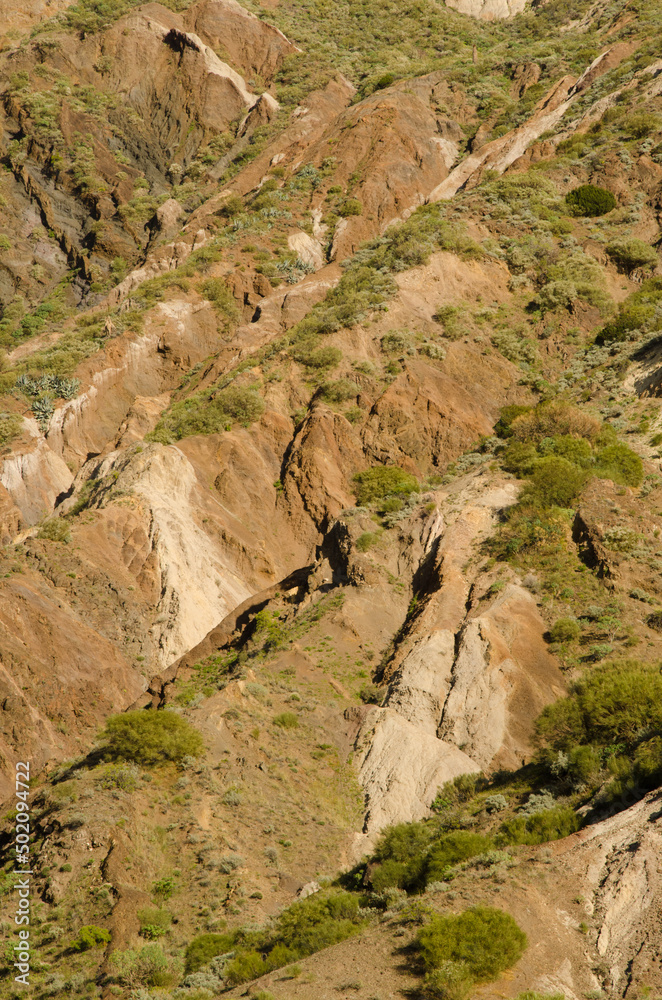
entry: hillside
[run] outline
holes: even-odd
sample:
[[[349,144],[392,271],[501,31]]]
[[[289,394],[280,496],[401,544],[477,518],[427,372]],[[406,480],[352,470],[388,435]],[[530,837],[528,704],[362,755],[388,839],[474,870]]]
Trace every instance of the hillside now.
[[[417,0],[409,5],[387,0],[64,1],[0,3],[0,752],[2,919],[6,940],[0,998],[26,995],[14,978],[16,762],[31,761],[31,995],[197,1000],[223,995],[282,1000],[639,998],[661,992],[659,866],[662,771],[662,414],[662,219],[662,4],[656,0]]]

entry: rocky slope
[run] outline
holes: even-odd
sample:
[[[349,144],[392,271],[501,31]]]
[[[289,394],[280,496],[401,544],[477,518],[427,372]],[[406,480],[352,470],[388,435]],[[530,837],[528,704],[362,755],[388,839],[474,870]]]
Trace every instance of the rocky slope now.
[[[151,996],[182,981],[184,949],[196,935],[273,920],[308,882],[329,878],[370,856],[390,825],[428,820],[448,782],[481,772],[489,783],[461,822],[496,835],[484,798],[506,792],[504,822],[526,814],[526,795],[552,795],[537,756],[533,722],[594,664],[614,658],[658,661],[660,584],[659,244],[662,179],[662,68],[651,40],[662,19],[659,3],[452,3],[335,5],[202,0],[169,4],[81,1],[14,11],[0,30],[0,342],[0,537],[0,789],[9,802],[16,761],[31,758],[36,781],[40,958],[34,974],[39,994]],[[510,848],[510,860],[455,871],[453,889],[424,894],[437,912],[498,898],[529,935],[529,948],[510,978],[480,988],[485,996],[524,992],[629,996],[656,983],[655,792],[637,789],[613,818],[597,815],[616,768],[604,751],[599,777],[553,793],[589,825],[548,847]],[[374,996],[423,987],[400,964],[412,937],[392,897],[382,898],[387,916],[305,962],[303,972],[262,982],[279,997]],[[204,759],[113,777],[95,751],[98,730],[112,714],[149,707],[174,710],[204,735]],[[163,877],[177,882],[177,922],[165,933],[168,981],[114,975],[111,956],[151,940],[138,913],[156,903]],[[535,468],[562,449],[578,489],[538,504]],[[76,952],[61,947],[90,923],[109,928],[108,948]],[[581,213],[567,195],[585,183],[604,190],[605,211]],[[232,986],[220,976],[181,987],[180,998]],[[357,962],[357,987],[340,974]]]

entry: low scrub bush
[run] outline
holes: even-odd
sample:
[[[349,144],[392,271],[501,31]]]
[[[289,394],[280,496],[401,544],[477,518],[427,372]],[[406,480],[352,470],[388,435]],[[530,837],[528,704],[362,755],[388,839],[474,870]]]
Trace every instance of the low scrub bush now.
[[[233,986],[256,978],[266,973],[282,967],[339,942],[361,930],[367,922],[360,912],[358,898],[350,893],[340,891],[318,892],[304,900],[296,902],[278,916],[271,930],[238,932],[234,945],[235,957],[230,960],[224,970],[227,985]]]
[[[18,435],[22,427],[22,419],[18,414],[8,413],[0,413],[0,447],[10,444]]]
[[[357,474],[353,478],[355,496],[359,507],[396,495],[405,495],[418,491],[419,485],[415,477],[396,466],[376,466]]]
[[[512,424],[514,420],[521,416],[530,412],[532,407],[526,405],[516,404],[512,404],[502,408],[499,419],[495,425],[494,430],[495,435],[501,438],[508,438],[513,436]]]
[[[101,734],[107,756],[117,759],[124,759],[147,765],[151,765],[166,761],[180,761],[186,756],[198,757],[205,751],[201,734],[183,717],[171,710],[139,710],[111,716]]]
[[[525,489],[522,498],[523,503],[530,503],[534,506],[544,508],[557,507],[566,508],[571,507],[587,481],[588,475],[586,471],[564,458],[551,455],[535,461],[529,484]]]
[[[598,476],[610,479],[615,483],[632,486],[640,486],[643,480],[644,469],[642,460],[636,453],[625,444],[617,443],[603,448],[597,453],[595,471]]]
[[[566,204],[573,215],[584,217],[596,217],[604,215],[613,210],[617,204],[615,197],[609,190],[590,184],[585,184],[574,189],[566,195]]]
[[[459,863],[486,852],[492,848],[493,844],[490,838],[479,834],[467,831],[458,831],[446,834],[435,842],[427,855],[424,872],[426,885],[431,882],[442,881],[451,867]]]
[[[553,841],[568,836],[578,830],[581,824],[579,818],[573,809],[568,806],[559,806],[554,808],[544,810],[529,816],[517,816],[504,822],[499,829],[496,839],[498,846],[523,844],[532,845]]]
[[[156,907],[150,907],[139,910],[137,914],[140,924],[140,935],[148,940],[152,940],[165,935],[169,930],[172,923],[172,916],[168,910]]]
[[[76,938],[71,945],[72,950],[80,952],[87,951],[98,946],[109,943],[111,939],[111,935],[109,931],[95,925],[86,925],[81,928]]]
[[[567,751],[579,745],[591,745],[603,747],[619,744],[633,748],[638,744],[642,734],[662,729],[662,676],[658,665],[644,663],[634,660],[624,660],[597,666],[573,683],[569,695],[544,708],[536,723],[536,733],[543,744],[556,750]]]
[[[285,729],[293,729],[298,728],[299,724],[298,716],[292,712],[284,712],[275,716],[273,721],[276,726]]]
[[[361,552],[366,552],[376,544],[379,539],[379,534],[372,532],[364,532],[356,539],[356,549]]]
[[[374,865],[371,869],[370,880],[374,891],[381,892],[390,888],[399,888],[410,892],[419,891],[429,884],[447,880],[451,867],[490,850],[494,844],[490,838],[470,831],[440,832],[435,824],[419,822],[398,824],[387,829],[381,836],[375,848]]]
[[[120,984],[133,987],[144,986],[152,986],[156,987],[171,985],[178,971],[159,944],[151,943],[140,949],[129,949],[122,951],[118,950],[113,952],[109,960],[110,971],[113,979]]]
[[[432,970],[443,968],[446,962],[462,963],[476,984],[494,979],[502,972],[514,965],[523,955],[527,945],[527,937],[511,916],[500,910],[488,907],[475,907],[458,915],[433,917],[430,923],[418,932],[416,944],[426,968]]]
[[[654,248],[637,238],[621,238],[607,245],[606,253],[619,269],[628,274],[637,269],[653,267],[658,262],[658,255]]]
[[[359,389],[357,384],[347,379],[325,382],[321,389],[321,394],[324,399],[329,402],[338,404],[344,402],[357,396]]]
[[[341,203],[337,210],[338,214],[343,218],[362,215],[363,209],[362,203],[357,198],[349,198]]]
[[[582,410],[565,402],[554,401],[544,403],[516,417],[510,423],[511,434],[518,440],[538,444],[545,438],[560,436],[572,436],[583,437],[590,441],[595,441],[599,435],[601,426],[599,420]]]
[[[110,764],[103,768],[97,780],[98,787],[105,789],[117,789],[128,792],[134,792],[137,786],[137,780],[140,773],[138,768],[130,764]]]
[[[232,950],[238,932],[230,932],[225,934],[213,933],[208,933],[200,935],[192,940],[187,947],[185,955],[185,973],[191,974],[196,972],[215,958]]]
[[[213,434],[230,428],[233,422],[237,422],[246,427],[258,420],[264,410],[264,402],[255,388],[230,386],[220,390],[195,394],[187,399],[175,403],[147,439],[167,443],[197,434]]]
[[[421,992],[421,996],[426,1000],[466,1000],[472,991],[475,984],[474,979],[465,962],[443,961],[439,968],[426,974]]]
[[[573,618],[559,618],[554,624],[550,630],[550,637],[552,642],[565,642],[576,641],[581,634],[581,628],[578,621]]]
[[[53,517],[42,524],[37,534],[38,539],[46,539],[55,542],[60,542],[67,543],[71,541],[70,526],[64,519],[57,517]]]
[[[291,355],[294,360],[308,368],[316,370],[329,369],[337,366],[342,359],[342,350],[332,346],[319,346],[320,338],[311,338],[295,345],[291,351]]]
[[[652,277],[642,282],[638,290],[630,295],[626,301],[621,304],[618,314],[603,327],[596,338],[596,343],[603,344],[628,340],[638,332],[652,333],[662,329],[662,277]]]
[[[508,436],[509,443],[499,451],[503,469],[529,481],[521,496],[520,505],[534,509],[567,508],[572,506],[591,475],[607,478],[618,484],[637,486],[643,481],[643,463],[639,456],[625,444],[618,442],[614,429],[575,407],[562,402],[550,402],[517,413],[517,408],[506,408],[494,430]]]
[[[231,324],[239,319],[239,312],[233,296],[224,281],[218,277],[213,277],[205,280],[201,287],[202,294],[212,303],[217,313],[223,317],[224,321],[224,325],[227,329]]]

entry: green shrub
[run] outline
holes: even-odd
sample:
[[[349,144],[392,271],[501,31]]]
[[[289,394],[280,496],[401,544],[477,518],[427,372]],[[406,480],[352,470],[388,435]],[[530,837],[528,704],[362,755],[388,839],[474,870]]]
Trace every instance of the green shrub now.
[[[359,699],[365,704],[375,704],[380,705],[383,697],[383,691],[376,685],[372,683],[368,684],[364,684],[359,691]]]
[[[137,784],[137,768],[130,765],[118,764],[112,764],[104,767],[97,781],[98,786],[105,789],[119,789],[123,791],[130,792],[135,791]]]
[[[581,629],[578,621],[573,618],[559,618],[554,624],[550,630],[550,637],[553,642],[567,642],[577,640],[581,634]]]
[[[113,978],[121,984],[134,987],[139,985],[158,986],[165,986],[170,984],[174,979],[172,964],[159,945],[151,943],[138,950],[130,949],[122,951],[118,950],[112,953],[109,960]]]
[[[378,861],[394,860],[400,862],[408,861],[411,857],[426,851],[433,835],[433,831],[429,824],[421,822],[411,822],[392,825],[382,832],[377,842],[374,853],[374,858]]]
[[[230,386],[223,389],[195,394],[187,399],[177,402],[163,418],[155,430],[147,439],[166,443],[196,434],[214,434],[226,429],[235,421],[247,426],[259,419],[264,410],[264,402],[255,388]]]
[[[615,197],[609,190],[589,184],[585,184],[574,189],[566,195],[566,203],[572,215],[584,217],[596,217],[604,215],[613,210],[617,203]]]
[[[512,436],[512,432],[511,425],[515,419],[529,412],[533,409],[529,406],[517,404],[512,404],[501,408],[499,419],[494,427],[494,431],[495,435],[501,438],[508,438]]]
[[[274,725],[284,729],[293,729],[298,728],[299,724],[298,716],[292,712],[285,712],[277,715],[273,718]]]
[[[577,831],[581,825],[579,818],[573,809],[568,806],[560,806],[542,811],[528,817],[518,816],[504,822],[499,829],[496,840],[498,845],[515,844],[533,845],[561,839]]]
[[[434,916],[429,924],[418,932],[416,943],[427,970],[441,969],[447,961],[463,963],[476,982],[485,982],[493,979],[520,960],[527,946],[527,938],[510,915],[498,909],[486,907],[474,907],[457,916]]]
[[[426,974],[421,992],[421,996],[426,1000],[465,1000],[472,991],[475,983],[474,979],[465,962],[446,961],[441,963],[440,967]]]
[[[578,496],[587,480],[588,473],[564,458],[551,455],[536,461],[530,482],[525,488],[522,498],[523,503],[530,502],[535,506],[543,508],[558,507],[566,508],[571,506]]]
[[[111,716],[101,734],[106,746],[106,752],[110,757],[134,761],[142,764],[151,765],[165,761],[180,761],[187,756],[199,756],[205,751],[201,735],[181,715],[169,710],[139,710]]]
[[[164,935],[168,932],[172,923],[172,916],[169,911],[161,908],[153,907],[149,907],[139,910],[137,914],[140,924],[140,935],[149,940],[152,940]]]
[[[646,624],[651,628],[657,631],[662,631],[662,610],[658,610],[651,613],[646,617]]]
[[[638,268],[651,267],[657,263],[658,257],[656,250],[646,243],[636,238],[621,238],[607,245],[606,250],[607,254],[621,270],[628,274]]]
[[[659,116],[653,113],[644,111],[631,115],[625,116],[620,127],[629,137],[636,139],[643,139],[659,129],[661,124],[661,120]]]
[[[155,896],[164,900],[170,899],[176,889],[176,883],[173,877],[169,876],[165,876],[153,883],[153,892]]]
[[[433,824],[420,822],[397,824],[384,831],[376,845],[373,857],[375,864],[371,870],[370,879],[374,891],[379,892],[395,886],[410,891],[421,890],[426,884],[447,879],[449,869],[463,861],[489,850],[493,845],[489,837],[467,831],[456,831],[440,834]]]
[[[201,286],[202,294],[213,304],[216,311],[225,317],[227,327],[231,322],[239,320],[239,312],[233,296],[224,281],[218,277],[213,277],[205,280]]]
[[[594,417],[577,407],[562,401],[549,401],[541,404],[512,420],[510,428],[513,435],[517,440],[539,444],[543,439],[568,436],[583,437],[592,442],[596,440],[601,430],[600,422]]]
[[[111,939],[111,935],[109,931],[103,928],[93,925],[86,925],[81,928],[76,939],[72,942],[71,947],[74,951],[83,952],[91,949],[100,945],[109,943]]]
[[[459,831],[446,834],[434,842],[427,856],[425,867],[425,883],[443,880],[449,868],[472,857],[486,852],[492,848],[493,844],[490,838],[479,834],[466,831]]]
[[[590,443],[584,438],[578,438],[567,435],[554,437],[551,443],[554,455],[564,458],[576,465],[582,468],[589,468],[593,460],[593,455]],[[540,450],[543,450],[541,442]]]
[[[597,453],[595,471],[598,476],[611,479],[615,483],[632,486],[638,486],[642,484],[644,471],[642,459],[625,444],[619,443],[604,447]]]
[[[342,403],[357,396],[359,391],[358,385],[354,382],[344,379],[340,380],[325,382],[321,389],[321,393],[324,399],[333,403]]]
[[[536,463],[540,457],[536,447],[532,444],[514,440],[508,446],[501,454],[501,464],[504,470],[515,475],[519,478],[525,478],[533,473]]]
[[[566,280],[556,280],[549,282],[545,285],[534,299],[534,303],[542,310],[547,311],[561,308],[570,309],[579,296],[578,290],[576,286],[572,281]]]
[[[71,542],[70,526],[66,521],[58,517],[53,517],[43,523],[36,536],[41,539],[47,539],[51,541],[67,543]]]
[[[337,211],[340,216],[344,218],[352,216],[360,216],[364,210],[362,204],[357,198],[350,198],[342,202],[338,208]]]
[[[628,335],[633,331],[646,327],[652,311],[645,306],[631,304],[621,310],[617,316],[606,324],[597,335],[595,342],[599,345],[615,342],[622,342],[628,339]]]
[[[569,695],[545,707],[535,724],[539,740],[556,750],[567,751],[579,745],[611,746],[615,744],[636,745],[641,732],[662,729],[662,675],[657,665],[647,664],[634,660],[624,660],[595,667],[572,685]]]
[[[358,897],[346,892],[332,891],[317,893],[293,904],[279,915],[272,930],[268,932],[243,933],[240,946],[235,946],[236,957],[227,964],[224,971],[228,985],[235,985],[255,978],[337,943],[358,932],[365,924],[365,918],[360,914]]]
[[[336,367],[342,359],[342,351],[332,346],[318,347],[319,338],[312,338],[296,345],[291,352],[293,359],[306,367],[314,369],[323,369]]]
[[[0,413],[0,447],[11,443],[19,433],[22,427],[22,419],[18,414],[6,413]]]
[[[409,494],[418,490],[419,486],[418,482],[414,476],[405,472],[399,466],[376,466],[359,473],[353,477],[354,488],[357,504],[361,506],[395,495]]]
[[[364,532],[356,539],[356,547],[358,551],[365,552],[375,545],[379,539],[379,535],[377,533],[369,532]]]
[[[224,934],[212,933],[202,934],[192,940],[187,947],[185,955],[185,973],[190,974],[196,972],[217,956],[231,951],[234,945],[236,937],[236,931]]]

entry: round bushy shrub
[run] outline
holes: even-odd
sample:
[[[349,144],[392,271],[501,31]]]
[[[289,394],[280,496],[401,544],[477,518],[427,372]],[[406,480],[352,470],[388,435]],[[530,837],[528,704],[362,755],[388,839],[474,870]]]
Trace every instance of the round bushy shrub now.
[[[564,458],[551,455],[537,461],[529,484],[526,488],[523,499],[541,508],[559,507],[569,508],[578,496],[587,479],[587,472]]]
[[[285,729],[293,729],[298,727],[299,723],[297,715],[292,712],[284,712],[274,717],[273,724]]]
[[[86,925],[81,928],[77,937],[72,943],[72,949],[79,952],[87,951],[97,946],[108,943],[111,939],[111,935],[109,931],[94,925]]]
[[[427,970],[442,969],[446,961],[463,963],[476,982],[484,982],[494,978],[517,962],[522,956],[527,945],[527,937],[511,916],[498,909],[487,907],[476,907],[456,916],[435,916],[428,925],[420,930],[415,941]]]
[[[180,761],[187,756],[200,756],[204,750],[202,736],[188,721],[173,711],[138,710],[110,716],[101,735],[106,744],[107,755],[112,758],[130,760],[149,765],[165,761]]]
[[[363,211],[363,207],[360,201],[355,198],[348,198],[338,207],[338,214],[344,218],[352,216],[360,216]]]
[[[598,452],[596,463],[596,475],[607,478],[618,484],[633,486],[639,486],[643,480],[643,464],[641,458],[625,444],[619,443],[605,447]]]
[[[573,641],[579,638],[581,631],[580,625],[576,619],[572,618],[560,618],[554,624],[550,630],[550,637],[553,642],[562,642]]]
[[[596,217],[604,215],[613,210],[617,203],[615,197],[609,190],[590,184],[585,184],[574,189],[566,195],[566,203],[572,215],[583,217]]]
[[[418,482],[415,477],[397,466],[375,466],[354,476],[354,490],[358,505],[363,506],[394,494],[408,494],[418,490]]]

